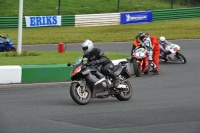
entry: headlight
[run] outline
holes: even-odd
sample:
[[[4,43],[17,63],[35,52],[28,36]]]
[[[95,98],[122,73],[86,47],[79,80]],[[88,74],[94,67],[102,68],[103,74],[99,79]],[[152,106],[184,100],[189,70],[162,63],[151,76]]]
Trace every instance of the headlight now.
[[[74,75],[81,71],[82,65],[78,66],[75,70],[70,73],[70,75]]]

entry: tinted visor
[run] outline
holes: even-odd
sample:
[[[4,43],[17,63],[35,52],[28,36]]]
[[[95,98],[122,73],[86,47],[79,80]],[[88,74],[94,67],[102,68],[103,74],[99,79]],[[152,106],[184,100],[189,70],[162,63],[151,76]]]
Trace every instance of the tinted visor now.
[[[85,51],[89,48],[87,47],[82,47],[82,50]]]
[[[165,44],[165,41],[160,41],[161,44]]]

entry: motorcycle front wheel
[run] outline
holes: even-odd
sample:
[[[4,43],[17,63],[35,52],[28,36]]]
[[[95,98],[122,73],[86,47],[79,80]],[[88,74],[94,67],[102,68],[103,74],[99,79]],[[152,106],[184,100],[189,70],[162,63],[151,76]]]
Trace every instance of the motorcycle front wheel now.
[[[133,62],[133,64],[134,72],[136,76],[136,77],[140,77],[142,73],[142,72],[139,67],[139,65],[135,59]]]
[[[132,97],[132,93],[133,93],[132,87],[129,81],[127,80],[123,82],[125,83],[122,85],[126,85],[127,87],[127,91],[123,91],[119,94],[115,94],[115,96],[118,100],[122,101],[126,101],[130,99]]]
[[[177,52],[176,55],[178,59],[180,62],[181,63],[185,64],[186,62],[186,58],[179,52]]]
[[[87,85],[85,86],[85,90],[83,93],[81,86],[77,83],[72,83],[70,87],[70,95],[71,97],[74,101],[75,102],[80,105],[85,105],[89,103],[91,99],[91,91]]]

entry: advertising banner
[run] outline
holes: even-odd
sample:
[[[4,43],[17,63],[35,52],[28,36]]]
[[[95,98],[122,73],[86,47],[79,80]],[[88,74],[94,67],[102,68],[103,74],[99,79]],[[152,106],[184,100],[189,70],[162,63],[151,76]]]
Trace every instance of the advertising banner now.
[[[141,23],[152,22],[152,11],[142,11],[138,12],[125,12],[121,13],[120,18],[121,16],[120,20],[120,23],[123,24],[128,24]]]
[[[25,16],[26,23],[26,27],[34,27],[49,26],[61,26],[61,16]]]

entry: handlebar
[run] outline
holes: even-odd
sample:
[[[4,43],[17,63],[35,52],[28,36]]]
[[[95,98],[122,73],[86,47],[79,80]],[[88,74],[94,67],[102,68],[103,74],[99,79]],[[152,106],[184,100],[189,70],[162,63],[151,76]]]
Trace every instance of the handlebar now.
[[[120,64],[124,65],[129,62],[127,61],[121,61]]]

